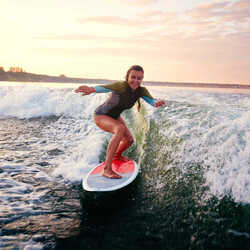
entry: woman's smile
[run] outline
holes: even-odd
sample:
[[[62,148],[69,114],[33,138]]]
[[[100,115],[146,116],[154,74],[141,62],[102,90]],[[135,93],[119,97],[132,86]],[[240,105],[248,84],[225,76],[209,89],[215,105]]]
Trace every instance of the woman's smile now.
[[[131,89],[135,90],[141,85],[143,78],[143,72],[134,70],[132,70],[129,75],[128,78],[128,83],[131,88]]]

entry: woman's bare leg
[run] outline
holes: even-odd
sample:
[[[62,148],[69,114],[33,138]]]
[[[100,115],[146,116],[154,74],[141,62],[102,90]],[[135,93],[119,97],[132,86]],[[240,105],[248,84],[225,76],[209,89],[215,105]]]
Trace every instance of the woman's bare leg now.
[[[94,120],[97,126],[101,128],[103,130],[114,134],[109,143],[108,148],[106,154],[106,164],[104,170],[103,175],[110,178],[123,178],[112,170],[112,161],[114,157],[115,152],[116,152],[118,147],[124,136],[124,134],[126,130],[126,128],[123,123],[119,120],[117,120],[105,115],[94,115]]]
[[[129,158],[122,156],[122,153],[132,145],[134,141],[133,137],[128,128],[126,125],[125,121],[120,117],[116,120],[118,120],[124,125],[125,129],[124,135],[115,153],[114,157],[115,159],[119,159],[125,161],[129,160]]]

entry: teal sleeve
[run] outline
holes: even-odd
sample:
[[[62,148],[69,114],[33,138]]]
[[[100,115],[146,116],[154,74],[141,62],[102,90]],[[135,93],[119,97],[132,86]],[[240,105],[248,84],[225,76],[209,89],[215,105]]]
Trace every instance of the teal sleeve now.
[[[156,100],[152,98],[146,96],[142,96],[143,99],[148,103],[153,106],[155,106],[155,104]]]
[[[111,90],[107,88],[100,86],[94,86],[95,92],[98,93],[104,93],[111,92]]]

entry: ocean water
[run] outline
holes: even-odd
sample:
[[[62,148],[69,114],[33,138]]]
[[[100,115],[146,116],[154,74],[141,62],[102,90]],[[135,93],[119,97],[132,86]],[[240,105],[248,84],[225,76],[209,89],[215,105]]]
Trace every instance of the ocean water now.
[[[107,94],[95,94],[83,97],[74,93],[75,84],[12,83],[2,82],[0,88],[0,249],[145,249],[149,248],[170,249],[250,249],[250,94],[244,92],[189,89],[182,88],[148,87],[153,96],[167,100],[165,107],[155,109],[144,102],[140,114],[134,109],[124,112],[123,116],[135,138],[135,144],[125,153],[138,162],[141,168],[138,180],[124,192],[112,194],[92,194],[82,190],[81,181],[88,171],[104,159],[105,152],[110,135],[101,131],[93,122],[93,110],[107,98]]]

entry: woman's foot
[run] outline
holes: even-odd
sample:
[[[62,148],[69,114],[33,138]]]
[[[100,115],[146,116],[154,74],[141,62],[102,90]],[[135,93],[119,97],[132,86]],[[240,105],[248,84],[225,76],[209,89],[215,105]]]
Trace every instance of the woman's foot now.
[[[104,168],[102,175],[105,177],[113,179],[118,179],[122,178],[122,176],[118,174],[111,169],[106,169]]]

